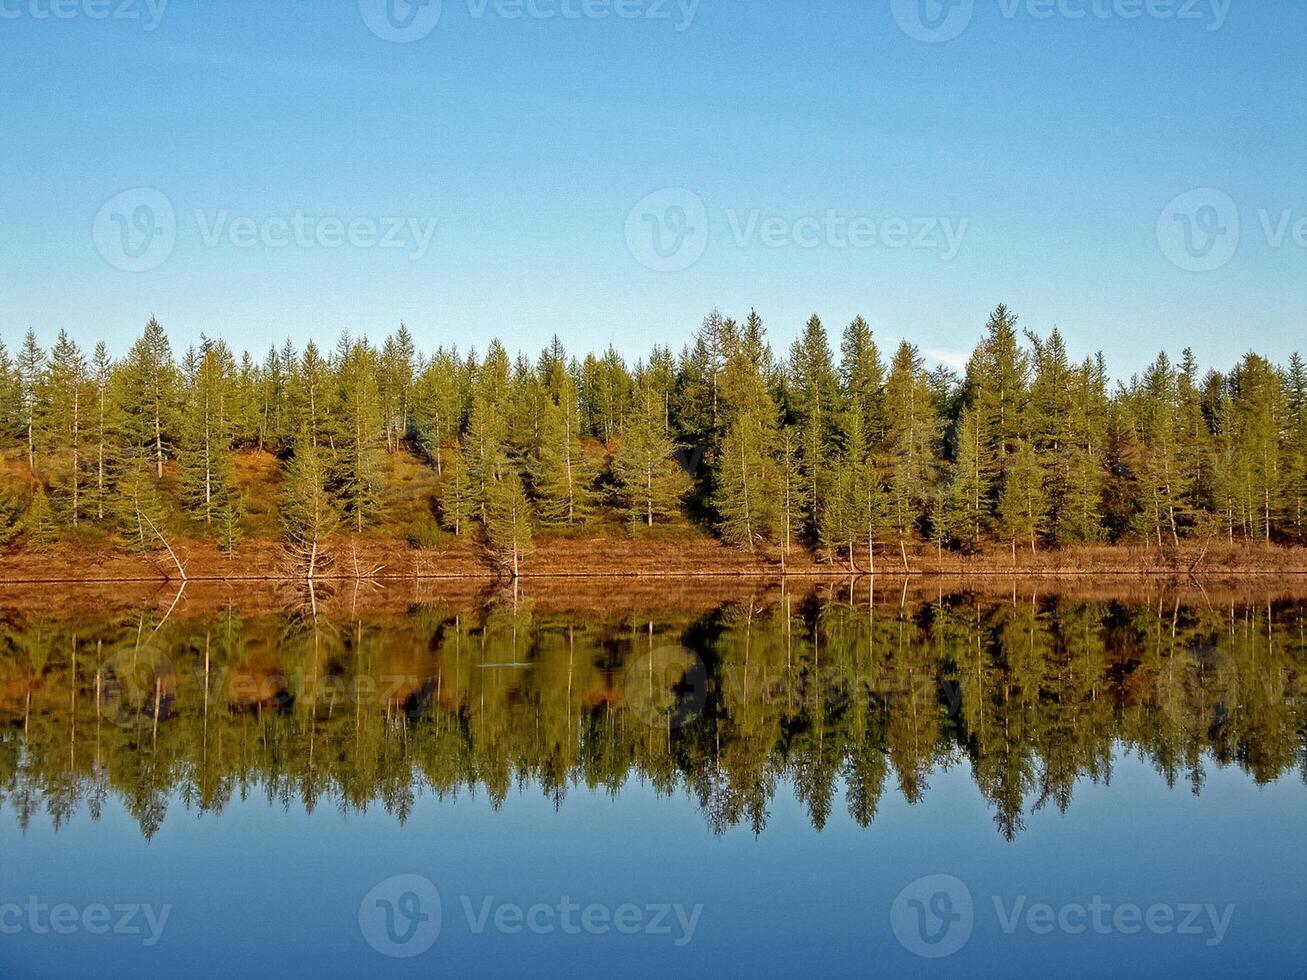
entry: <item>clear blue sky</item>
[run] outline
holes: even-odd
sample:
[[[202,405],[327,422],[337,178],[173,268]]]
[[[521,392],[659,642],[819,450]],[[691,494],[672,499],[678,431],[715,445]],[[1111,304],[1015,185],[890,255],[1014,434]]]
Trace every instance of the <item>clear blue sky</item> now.
[[[130,0],[139,19],[95,18],[96,0],[62,0],[72,17],[47,17],[52,0],[0,0],[0,335],[12,349],[29,324],[47,344],[62,326],[85,344],[103,336],[121,351],[154,312],[181,347],[205,332],[260,351],[274,338],[334,337],[343,329],[380,337],[404,319],[423,346],[484,344],[492,334],[534,354],[557,331],[571,350],[614,345],[634,359],[656,341],[680,345],[714,304],[730,315],[758,308],[778,349],[786,347],[813,310],[835,331],[862,312],[888,345],[904,335],[944,360],[972,346],[992,306],[1005,301],[1032,330],[1061,326],[1077,356],[1103,348],[1116,376],[1140,369],[1160,347],[1193,347],[1204,363],[1224,368],[1251,346],[1280,359],[1307,345],[1307,250],[1289,225],[1277,246],[1261,225],[1307,219],[1307,5],[1293,0],[1178,0],[1130,17],[1146,0],[1002,0],[965,0],[953,11],[926,0],[926,16],[971,16],[956,39],[924,44],[899,26],[914,2],[703,0],[687,18],[686,0],[621,0],[638,19],[560,16],[584,9],[581,0],[535,0],[546,20],[475,0],[444,0],[438,24],[417,41],[391,44],[369,28],[358,2],[168,2],[153,30],[147,0]],[[688,188],[703,205],[708,230],[698,261],[670,272],[648,269],[626,220],[639,200],[663,188]],[[1237,251],[1213,271],[1193,271],[1170,259],[1157,227],[1181,228],[1165,210],[1178,195],[1209,186],[1229,196],[1241,225]],[[322,219],[437,221],[424,254],[405,225],[405,248],[239,245],[235,218],[281,242],[276,222],[302,212],[316,236]],[[161,194],[176,212],[176,241],[147,272],[124,271],[103,257],[136,207],[103,210],[118,194],[143,186]],[[886,231],[885,219],[967,222],[955,258],[934,249],[849,244],[846,233],[813,231],[827,213]],[[1189,201],[1201,235],[1214,215],[1229,234],[1227,204]],[[772,218],[810,245],[767,246],[761,225]],[[682,223],[663,197],[654,215],[671,235]]]

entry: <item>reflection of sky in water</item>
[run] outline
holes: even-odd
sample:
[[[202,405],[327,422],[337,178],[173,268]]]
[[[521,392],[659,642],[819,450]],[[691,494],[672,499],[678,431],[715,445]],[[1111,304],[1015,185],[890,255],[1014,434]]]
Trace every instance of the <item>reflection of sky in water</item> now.
[[[257,795],[217,816],[183,816],[182,800],[170,800],[170,817],[148,845],[118,803],[110,803],[98,825],[80,815],[57,834],[41,819],[21,836],[10,813],[0,826],[5,864],[3,901],[37,894],[50,901],[173,904],[161,943],[144,951],[134,937],[6,936],[0,954],[10,975],[121,975],[137,964],[150,972],[201,975],[444,975],[612,969],[633,973],[810,971],[814,966],[847,972],[1015,975],[1053,970],[1128,975],[1290,975],[1307,955],[1303,880],[1307,880],[1307,793],[1295,773],[1259,789],[1238,769],[1211,767],[1201,797],[1181,783],[1170,789],[1148,764],[1118,752],[1111,786],[1081,782],[1065,815],[1050,807],[1028,814],[1025,829],[1012,843],[1002,839],[964,761],[932,776],[923,801],[910,807],[893,789],[885,793],[876,821],[865,831],[839,811],[819,834],[787,786],[778,791],[763,835],[738,826],[719,837],[706,832],[699,806],[682,793],[664,798],[633,781],[615,796],[575,788],[559,811],[533,785],[513,793],[497,813],[478,795],[440,802],[422,797],[404,826],[380,808],[343,816],[327,805],[308,816],[297,802],[286,809]],[[460,900],[466,895],[476,913],[486,896],[515,904],[557,903],[564,894],[579,903],[703,903],[693,941],[679,949],[671,936],[475,935]],[[1235,904],[1231,926],[1219,946],[1207,947],[1205,935],[1062,935],[1002,934],[992,895],[1009,907],[1022,895],[1034,902],[1189,903]],[[975,899],[975,932],[962,951],[944,960],[917,959],[901,949],[889,927],[889,909],[897,893],[918,875],[949,873],[966,882]],[[383,958],[361,939],[358,903],[379,880],[409,872],[434,881],[443,898],[443,929],[431,951],[410,961]]]

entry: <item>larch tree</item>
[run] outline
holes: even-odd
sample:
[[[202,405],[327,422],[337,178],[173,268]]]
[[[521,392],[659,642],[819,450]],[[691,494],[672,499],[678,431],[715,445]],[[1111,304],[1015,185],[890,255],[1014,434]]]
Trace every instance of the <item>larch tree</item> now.
[[[665,432],[663,403],[658,392],[647,379],[636,396],[634,409],[628,414],[617,441],[612,466],[622,507],[631,523],[653,527],[678,513],[689,486],[688,476],[672,458],[676,446]]]
[[[1016,558],[1018,542],[1029,543],[1032,553],[1037,550],[1037,538],[1044,531],[1047,517],[1047,500],[1044,487],[1044,474],[1032,443],[1019,439],[1009,458],[1008,470],[997,510],[997,531],[1010,540],[1014,562]]]
[[[285,537],[293,562],[307,580],[312,581],[324,563],[324,550],[327,540],[339,528],[340,516],[329,488],[329,467],[322,449],[313,445],[307,433],[302,433],[287,469],[280,508]]]
[[[473,387],[467,435],[464,441],[465,462],[479,517],[484,524],[488,519],[489,499],[492,489],[504,476],[509,467],[507,409],[509,386],[509,370],[507,353],[497,341],[493,341],[487,350],[484,361],[478,369]]]
[[[884,439],[887,413],[885,382],[885,367],[869,326],[859,315],[846,327],[841,344],[840,378],[847,409],[859,411],[862,416],[861,424],[869,445],[877,445]]]
[[[780,506],[781,476],[776,462],[779,414],[764,373],[769,360],[757,315],[752,313],[748,332],[729,354],[719,388],[719,411],[726,429],[715,463],[715,492],[712,503],[718,514],[721,535],[727,542],[743,545],[753,551],[763,542],[775,539],[783,521]]]
[[[152,316],[147,323],[142,335],[131,347],[120,372],[122,390],[120,399],[125,415],[126,434],[132,445],[149,448],[154,464],[156,479],[162,479],[176,415],[178,392],[177,373],[168,339],[158,321]]]
[[[230,355],[222,344],[203,339],[200,349],[187,357],[186,389],[179,431],[178,452],[181,491],[188,513],[211,529],[219,530],[220,518],[231,513],[234,490],[231,480],[231,459],[232,425],[228,414],[233,366]]]
[[[455,442],[460,431],[465,413],[464,396],[460,383],[461,375],[458,353],[441,348],[425,363],[414,384],[412,412],[413,426],[422,449],[435,466],[438,474],[443,474],[445,454],[441,451]]]
[[[149,551],[163,536],[163,529],[167,522],[167,504],[160,492],[154,473],[154,460],[148,448],[133,446],[124,452],[113,496],[113,514],[126,541],[131,549],[140,552]]]
[[[28,328],[23,344],[16,358],[18,390],[21,407],[21,426],[24,432],[29,473],[35,474],[36,468],[38,418],[42,407],[43,388],[47,368],[45,352],[38,345],[34,329]]]
[[[457,443],[439,451],[446,458],[441,466],[441,479],[439,496],[441,523],[446,529],[461,537],[468,523],[481,509],[468,470],[465,449]]]
[[[1026,408],[1029,359],[1020,347],[1016,316],[1001,303],[991,315],[986,327],[986,334],[968,366],[967,382],[972,392],[972,403],[1001,470],[1006,459],[1026,431],[1024,412]]]
[[[989,484],[986,474],[990,467],[990,444],[979,418],[970,408],[964,408],[956,432],[956,456],[949,472],[948,482],[941,505],[942,519],[950,530],[954,539],[972,548],[977,547],[990,522],[990,513],[986,497]]]
[[[533,538],[531,524],[531,510],[520,475],[514,467],[507,467],[500,478],[491,486],[487,506],[486,535],[491,552],[514,579],[519,578],[521,558],[533,550]]]
[[[65,331],[61,330],[51,351],[47,384],[46,424],[48,431],[48,440],[55,464],[55,484],[65,502],[68,522],[74,527],[79,526],[84,497],[83,484],[84,448],[88,409],[88,370],[85,357]]]
[[[94,478],[89,490],[90,504],[98,521],[104,521],[111,505],[110,496],[111,474],[117,470],[121,432],[121,414],[115,394],[113,381],[114,365],[108,354],[106,345],[102,341],[96,345],[89,369],[91,403],[88,410],[89,439],[94,455]]]
[[[333,443],[333,427],[335,384],[332,368],[313,341],[309,341],[299,358],[294,371],[286,380],[285,397],[287,420],[293,431],[304,434],[312,446],[324,445],[330,447]]]
[[[939,443],[943,425],[935,413],[935,401],[930,388],[929,376],[915,347],[904,341],[895,352],[884,394],[884,418],[883,455],[888,478],[888,522],[897,535],[900,554],[905,570],[908,568],[906,542],[928,510],[940,450]]]
[[[402,321],[396,333],[384,340],[380,354],[379,373],[379,396],[387,451],[392,453],[398,451],[401,441],[408,437],[411,417],[411,405],[416,352],[412,336]]]
[[[583,448],[581,440],[581,416],[576,386],[561,360],[549,364],[536,445],[528,463],[532,491],[540,519],[546,525],[576,525],[591,516],[596,496],[594,489],[596,470]]]
[[[790,414],[800,434],[800,463],[808,536],[818,536],[822,510],[827,497],[824,481],[830,462],[830,452],[833,445],[839,401],[838,381],[826,332],[815,313],[808,321],[802,335],[792,347],[789,368]]]
[[[12,439],[16,439],[23,429],[23,406],[19,374],[4,343],[0,339],[0,445],[7,445]]]
[[[875,545],[884,531],[886,520],[886,496],[874,458],[868,450],[863,414],[854,403],[850,403],[844,415],[844,446],[833,463],[830,478],[830,493],[822,513],[820,532],[821,544],[835,553],[844,550],[851,570],[857,570],[859,552],[865,554],[867,561],[866,572],[875,573]]]
[[[1266,358],[1252,353],[1246,355],[1228,378],[1229,408],[1225,437],[1230,450],[1225,480],[1235,504],[1238,522],[1246,538],[1270,541],[1281,510],[1281,494],[1284,469],[1281,463],[1281,436],[1286,431],[1284,393],[1280,375]]]
[[[261,373],[258,393],[259,403],[258,446],[267,452],[275,447],[283,448],[287,435],[285,424],[288,417],[286,410],[286,371],[276,347],[272,346],[265,357]]]
[[[383,427],[376,375],[377,358],[374,349],[364,340],[353,341],[342,337],[337,353],[338,362],[336,406],[335,411],[339,436],[334,460],[335,484],[344,515],[358,534],[377,517],[381,509],[379,453]]]
[[[1286,446],[1287,456],[1285,475],[1286,522],[1299,543],[1307,543],[1307,364],[1296,351],[1291,358],[1285,376],[1285,388],[1288,429]]]

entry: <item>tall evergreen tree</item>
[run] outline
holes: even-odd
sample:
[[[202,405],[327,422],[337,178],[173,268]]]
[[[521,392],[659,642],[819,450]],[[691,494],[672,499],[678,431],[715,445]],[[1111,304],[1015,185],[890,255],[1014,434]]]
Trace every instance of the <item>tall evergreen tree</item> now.
[[[647,378],[636,396],[635,408],[628,414],[620,434],[613,459],[613,471],[618,489],[620,505],[631,523],[652,527],[676,515],[679,511],[689,482],[683,470],[671,458],[677,448],[665,431],[664,404],[657,390]]]
[[[122,392],[119,401],[124,411],[126,436],[132,446],[150,449],[157,480],[163,477],[165,460],[169,453],[178,397],[177,373],[168,339],[158,321],[152,316],[147,323],[142,336],[131,346],[120,373]]]
[[[815,313],[809,320],[801,337],[795,342],[790,355],[789,376],[791,399],[790,414],[800,434],[800,467],[805,505],[806,532],[812,537],[817,536],[822,511],[827,495],[824,481],[830,464],[829,453],[834,441],[839,395],[838,381],[826,332]]]
[[[381,510],[380,465],[378,458],[383,427],[376,375],[376,353],[366,340],[351,341],[343,337],[338,349],[336,416],[339,433],[335,461],[337,494],[344,514],[357,534],[376,518]]]
[[[188,365],[186,392],[179,430],[178,453],[181,489],[187,509],[194,518],[215,530],[221,515],[226,516],[233,506],[230,457],[232,429],[229,413],[232,364],[223,344],[205,339]]]
[[[574,525],[590,516],[596,495],[594,490],[595,468],[582,448],[579,401],[575,383],[559,360],[550,365],[538,438],[529,466],[533,493],[541,521],[548,525]]]
[[[885,368],[870,328],[862,317],[858,316],[849,324],[844,333],[841,348],[840,376],[847,408],[858,411],[862,415],[861,424],[869,445],[877,445],[884,439],[887,413],[885,383]]]
[[[997,523],[999,532],[1010,540],[1015,562],[1018,542],[1029,543],[1032,553],[1036,551],[1037,538],[1045,529],[1047,514],[1047,500],[1044,487],[1044,473],[1032,444],[1020,439],[1011,457],[998,508]]]
[[[84,500],[83,469],[85,464],[84,445],[87,423],[89,393],[88,388],[88,369],[85,357],[65,331],[61,330],[51,353],[46,391],[47,399],[46,424],[48,428],[48,441],[56,462],[55,484],[63,500],[68,521],[74,528],[79,525]]]
[[[307,580],[313,581],[324,562],[324,549],[327,541],[339,526],[340,516],[329,488],[329,467],[322,449],[315,447],[306,432],[302,432],[287,469],[280,509],[287,545],[297,567]]]
[[[530,507],[521,478],[515,468],[507,467],[500,478],[491,486],[487,507],[486,534],[492,552],[515,580],[519,575],[521,558],[530,553],[533,547]]]
[[[943,424],[937,416],[929,378],[917,349],[904,341],[895,353],[884,395],[884,413],[886,420],[883,443],[888,479],[888,521],[897,536],[901,558],[907,569],[906,542],[928,511],[940,451],[939,442]]]
[[[448,530],[460,536],[464,533],[468,523],[479,512],[480,504],[475,493],[466,462],[467,455],[463,446],[455,444],[440,451],[446,458],[441,466],[442,474],[440,488],[440,509],[442,524]]]
[[[29,473],[36,473],[36,438],[42,402],[42,393],[46,372],[46,355],[37,343],[34,330],[28,328],[23,344],[17,357],[17,374],[18,390],[21,407],[21,425],[24,433]]]
[[[98,521],[103,521],[110,507],[110,480],[118,464],[122,422],[121,411],[115,396],[113,381],[114,368],[104,343],[100,342],[96,346],[90,367],[91,398],[92,402],[89,413],[90,437],[94,453],[94,475],[89,491],[89,505]]]

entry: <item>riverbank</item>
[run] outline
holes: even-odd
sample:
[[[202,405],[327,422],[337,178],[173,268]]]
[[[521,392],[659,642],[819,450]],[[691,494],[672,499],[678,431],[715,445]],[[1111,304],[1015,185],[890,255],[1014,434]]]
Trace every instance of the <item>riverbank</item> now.
[[[924,577],[1190,577],[1219,580],[1307,575],[1307,549],[1223,543],[1202,547],[1195,544],[1173,551],[1128,544],[1041,551],[997,549],[966,555],[919,546],[901,554],[896,546],[876,555],[877,578]],[[702,536],[669,537],[542,537],[520,563],[521,580],[618,579],[760,579],[800,578],[841,580],[870,573],[865,555],[856,567],[805,551],[793,551],[783,563],[778,553],[751,553]],[[109,549],[59,544],[46,551],[25,551],[0,555],[0,579],[9,584],[164,582],[292,582],[300,580],[278,541],[260,539],[243,542],[232,555],[224,554],[210,540],[172,540],[172,555],[166,551],[133,554]],[[480,545],[470,540],[452,538],[440,548],[416,549],[400,537],[362,536],[330,541],[317,577],[318,581],[455,580],[492,583],[508,577]]]

